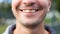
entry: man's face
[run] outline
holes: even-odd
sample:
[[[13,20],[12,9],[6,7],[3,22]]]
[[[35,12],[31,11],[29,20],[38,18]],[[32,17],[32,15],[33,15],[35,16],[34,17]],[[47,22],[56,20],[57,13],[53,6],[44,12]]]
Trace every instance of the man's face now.
[[[42,22],[47,12],[49,11],[51,2],[49,1],[51,0],[12,0],[12,10],[14,15],[19,22],[24,25],[34,25],[38,24]]]

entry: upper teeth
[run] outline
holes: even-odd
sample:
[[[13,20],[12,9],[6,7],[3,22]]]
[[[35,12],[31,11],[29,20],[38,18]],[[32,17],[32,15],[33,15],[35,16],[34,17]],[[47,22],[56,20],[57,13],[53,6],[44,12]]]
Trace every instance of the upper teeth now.
[[[36,12],[36,10],[23,10],[23,12]]]

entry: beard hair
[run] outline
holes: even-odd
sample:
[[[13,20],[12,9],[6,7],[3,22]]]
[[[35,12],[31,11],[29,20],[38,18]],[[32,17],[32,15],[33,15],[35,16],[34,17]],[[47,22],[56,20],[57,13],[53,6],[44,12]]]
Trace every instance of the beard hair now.
[[[20,24],[23,24],[21,25],[27,28],[34,29],[35,28],[42,23],[42,22],[46,16],[47,13],[46,12],[44,16],[43,16],[42,20],[38,20],[32,23],[33,24],[24,23],[20,21]]]
[[[31,24],[25,23],[21,23],[24,27],[29,28],[34,28],[40,24],[40,20],[39,22],[38,20],[36,21]]]

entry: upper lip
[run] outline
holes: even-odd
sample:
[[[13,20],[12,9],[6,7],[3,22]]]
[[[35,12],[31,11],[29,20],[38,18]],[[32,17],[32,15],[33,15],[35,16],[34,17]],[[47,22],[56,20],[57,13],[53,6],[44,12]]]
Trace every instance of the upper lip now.
[[[23,8],[18,7],[19,10],[39,10],[40,8],[29,7],[25,7]]]
[[[19,6],[16,8],[25,10],[30,9],[34,9],[32,10],[38,9],[41,7],[39,6]]]

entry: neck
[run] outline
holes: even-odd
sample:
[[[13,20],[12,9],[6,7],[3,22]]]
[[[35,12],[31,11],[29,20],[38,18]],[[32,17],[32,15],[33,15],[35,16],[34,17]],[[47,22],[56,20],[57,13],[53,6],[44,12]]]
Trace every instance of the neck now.
[[[13,34],[47,34],[49,33],[45,30],[44,25],[43,21],[42,23],[39,23],[41,24],[37,26],[37,27],[33,29],[27,28],[23,26],[19,23],[17,21],[16,28],[13,32]]]

